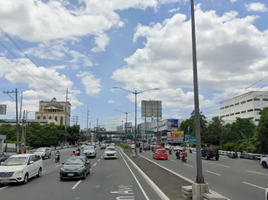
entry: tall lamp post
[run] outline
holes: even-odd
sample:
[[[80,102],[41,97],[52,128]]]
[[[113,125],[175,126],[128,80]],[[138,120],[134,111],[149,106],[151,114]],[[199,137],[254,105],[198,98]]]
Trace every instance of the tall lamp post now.
[[[201,184],[205,183],[204,180],[203,172],[202,167],[201,148],[201,143],[200,124],[200,117],[199,102],[199,98],[198,79],[197,60],[196,43],[195,23],[195,15],[194,4],[194,0],[191,0],[191,19],[192,39],[192,50],[193,70],[193,75],[194,95],[194,99],[195,119],[195,125],[196,145],[196,159],[197,171],[196,182],[197,184]]]
[[[126,116],[125,127],[125,131],[127,129],[128,115],[129,114],[133,112],[125,112],[118,110],[114,109],[114,111],[120,112],[125,114]]]
[[[123,88],[119,87],[113,87],[113,89],[118,89],[131,93],[135,95],[135,130],[134,135],[135,151],[135,155],[137,155],[137,146],[136,142],[137,126],[137,95],[142,93],[154,90],[159,90],[159,88],[154,88],[143,91],[136,91],[138,90],[133,91],[127,90]]]

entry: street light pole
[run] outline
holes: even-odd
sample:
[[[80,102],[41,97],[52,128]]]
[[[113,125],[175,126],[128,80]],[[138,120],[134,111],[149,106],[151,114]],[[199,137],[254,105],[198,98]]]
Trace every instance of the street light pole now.
[[[201,143],[200,124],[200,119],[199,102],[199,98],[198,79],[197,60],[196,43],[195,23],[195,15],[194,4],[194,0],[191,0],[191,18],[192,38],[192,49],[193,69],[193,74],[194,94],[194,99],[195,119],[195,124],[196,144],[196,160],[197,170],[196,183],[204,183],[204,179],[202,167],[201,148]]]

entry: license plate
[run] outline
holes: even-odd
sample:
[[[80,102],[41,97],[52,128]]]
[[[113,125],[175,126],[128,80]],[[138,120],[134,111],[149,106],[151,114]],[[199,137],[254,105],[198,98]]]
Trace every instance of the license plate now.
[[[1,179],[0,182],[3,183],[8,183],[9,181],[9,179]]]
[[[69,173],[68,176],[74,176],[74,174],[73,173]]]
[[[160,157],[163,159],[165,159],[165,157]]]

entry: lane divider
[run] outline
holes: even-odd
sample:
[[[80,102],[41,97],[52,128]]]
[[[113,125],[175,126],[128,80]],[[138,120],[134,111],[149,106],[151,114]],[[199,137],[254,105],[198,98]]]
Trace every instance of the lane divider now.
[[[248,170],[246,170],[247,172],[256,174],[260,175],[267,176],[267,174],[259,172]]]
[[[261,189],[265,190],[266,188],[253,184],[246,182],[242,182],[247,185],[248,185]]]
[[[83,180],[79,180],[72,188],[73,191],[82,181]]]
[[[122,153],[128,160],[137,170],[146,181],[151,187],[159,197],[163,200],[170,200],[158,186],[143,172],[129,157],[125,154],[121,148],[119,148],[119,152],[124,160],[124,156],[123,158]]]
[[[205,172],[219,176],[220,176],[222,175],[211,171],[205,170]]]

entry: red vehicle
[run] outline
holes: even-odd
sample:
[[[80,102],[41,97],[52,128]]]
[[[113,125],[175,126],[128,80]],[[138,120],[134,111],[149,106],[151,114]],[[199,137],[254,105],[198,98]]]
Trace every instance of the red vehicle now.
[[[153,155],[153,159],[158,159],[156,160],[160,159],[163,159],[168,160],[168,154],[166,150],[164,149],[156,149]]]

